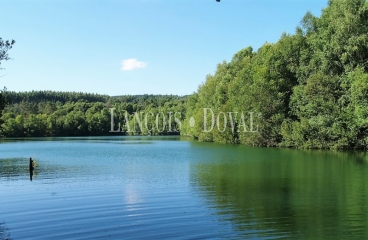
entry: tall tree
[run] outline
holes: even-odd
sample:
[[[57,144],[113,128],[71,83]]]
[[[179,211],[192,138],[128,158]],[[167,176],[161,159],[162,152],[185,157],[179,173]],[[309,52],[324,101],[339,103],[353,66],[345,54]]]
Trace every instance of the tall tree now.
[[[1,62],[4,61],[6,61],[10,59],[8,55],[8,52],[12,47],[15,43],[15,41],[13,40],[9,41],[9,40],[4,41],[1,37],[0,40],[0,65],[1,67]],[[3,90],[0,90],[0,117],[1,117],[3,109],[8,101],[8,98],[6,98],[6,89],[5,86]],[[0,71],[2,68],[0,67]]]

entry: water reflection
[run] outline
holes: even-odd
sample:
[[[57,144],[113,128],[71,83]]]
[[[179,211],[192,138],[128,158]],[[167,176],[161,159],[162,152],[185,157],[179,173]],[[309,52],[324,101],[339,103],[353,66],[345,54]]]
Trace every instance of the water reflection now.
[[[182,138],[177,135],[171,135],[169,136],[100,136],[78,137],[41,137],[33,138],[35,137],[13,138],[0,138],[0,144],[12,143],[27,142],[46,142],[44,141],[52,142],[56,141],[63,142],[78,142],[101,143],[108,143],[117,142],[130,144],[135,142],[137,143],[148,144],[154,141],[169,141],[178,140]]]
[[[285,149],[270,149],[234,148],[230,150],[220,147],[216,149],[209,147],[215,157],[210,161],[200,161],[192,166],[192,180],[207,200],[209,205],[215,207],[219,215],[225,220],[231,221],[242,237],[269,238],[324,238],[328,236],[335,238],[354,238],[367,239],[368,231],[366,227],[368,223],[368,177],[367,158],[364,153],[342,153],[310,151],[297,151]]]
[[[4,178],[7,180],[23,179],[28,173],[26,172],[29,172],[29,177],[31,182],[34,178],[37,178],[38,173],[36,167],[35,169],[35,164],[34,160],[30,159],[28,164],[26,158],[7,158],[3,159],[0,159],[0,178]]]
[[[43,180],[47,179],[48,180],[52,179],[69,178],[75,176],[75,172],[79,171],[77,167],[73,166],[64,166],[58,163],[48,162],[45,160],[32,159],[32,163],[29,158],[0,158],[0,180],[13,181],[24,180],[28,179],[33,182],[36,179]],[[86,166],[84,169],[88,169]]]
[[[34,180],[33,179],[33,169],[30,169],[30,181]]]
[[[10,178],[14,178],[22,176],[24,176],[28,171],[27,159],[21,158],[6,158],[4,159],[0,159],[0,177],[9,179]]]
[[[10,229],[7,229],[4,222],[0,222],[0,240],[11,240],[10,235],[11,234],[7,231]]]

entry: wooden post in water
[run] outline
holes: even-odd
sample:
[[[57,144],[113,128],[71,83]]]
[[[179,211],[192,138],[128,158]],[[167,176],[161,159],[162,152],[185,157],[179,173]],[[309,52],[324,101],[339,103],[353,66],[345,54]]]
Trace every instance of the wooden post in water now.
[[[32,158],[30,158],[29,163],[29,170],[31,171],[32,170],[33,172],[34,168],[34,164]]]
[[[30,181],[32,181],[34,166],[34,164],[32,158],[30,158],[29,161],[29,167],[30,177]]]

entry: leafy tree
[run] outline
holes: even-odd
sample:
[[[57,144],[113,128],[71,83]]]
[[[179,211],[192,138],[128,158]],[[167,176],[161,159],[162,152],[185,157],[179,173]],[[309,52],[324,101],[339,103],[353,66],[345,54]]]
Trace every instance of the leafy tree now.
[[[182,134],[188,134],[200,140],[261,146],[281,146],[302,148],[345,149],[367,149],[368,136],[368,106],[367,78],[368,70],[368,3],[364,0],[330,0],[327,7],[322,12],[321,17],[315,17],[308,11],[293,35],[283,34],[275,44],[266,43],[255,53],[251,47],[243,49],[234,55],[232,61],[219,64],[214,75],[208,75],[204,84],[199,87],[197,93],[188,99],[187,106],[187,116],[185,120]],[[212,132],[203,131],[203,125],[210,123],[203,120],[203,108],[211,108],[215,115],[230,111],[238,115],[232,124],[220,122],[228,126],[223,132],[215,127]],[[262,113],[254,118],[254,124],[259,126],[258,131],[252,132],[247,124],[248,131],[242,131],[244,118],[239,118],[240,112],[251,113]],[[194,116],[197,122],[195,127],[190,126],[190,116]]]
[[[12,48],[15,43],[15,41],[13,40],[9,41],[9,40],[4,41],[1,37],[0,39],[0,70],[2,69],[1,67],[1,63],[2,61],[6,61],[10,59],[8,55],[8,51]],[[2,112],[6,104],[9,103],[9,100],[6,95],[6,88],[4,87],[5,88],[1,91],[0,89],[0,118],[2,114]]]

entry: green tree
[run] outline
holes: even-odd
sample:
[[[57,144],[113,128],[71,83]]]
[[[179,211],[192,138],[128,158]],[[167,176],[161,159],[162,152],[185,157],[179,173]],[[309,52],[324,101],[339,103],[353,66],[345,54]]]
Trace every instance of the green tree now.
[[[15,41],[13,40],[9,41],[9,40],[4,41],[1,37],[0,39],[0,70],[2,69],[1,67],[1,63],[2,61],[6,61],[10,59],[8,55],[8,51],[12,48],[15,43]],[[9,100],[6,95],[6,88],[4,87],[5,88],[1,91],[0,89],[0,117],[2,116],[2,112],[5,106],[5,105],[9,103]]]

